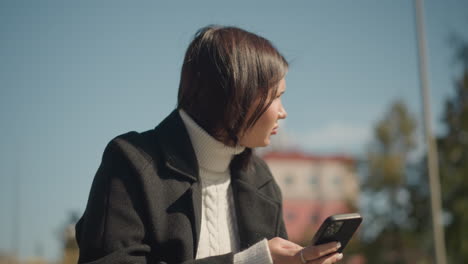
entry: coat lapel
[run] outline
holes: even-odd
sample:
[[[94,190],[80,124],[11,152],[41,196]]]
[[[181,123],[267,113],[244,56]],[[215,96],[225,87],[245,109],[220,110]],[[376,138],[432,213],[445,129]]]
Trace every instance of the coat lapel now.
[[[175,110],[155,129],[159,131],[158,145],[161,149],[161,161],[164,166],[159,166],[167,170],[160,175],[169,175],[166,180],[166,184],[168,191],[166,196],[172,199],[167,201],[168,206],[167,213],[182,213],[188,216],[192,226],[193,244],[193,257],[195,257],[197,251],[200,233],[201,223],[201,185],[199,181],[197,160],[188,133],[178,112]]]
[[[190,182],[181,183],[176,180],[172,180],[166,184],[167,188],[167,192],[166,197],[172,197],[172,199],[167,202],[168,206],[166,210],[168,214],[176,214],[178,213],[186,215],[190,221],[191,225],[192,236],[193,246],[193,257],[195,257],[197,252],[199,238],[200,234],[201,218],[201,189],[198,182],[188,183]]]
[[[273,201],[259,190],[269,179],[262,178],[263,174],[256,174],[254,170],[250,172],[242,171],[236,174],[232,171],[233,180],[232,184],[236,209],[236,214],[238,222],[238,226],[241,245],[241,250],[247,248],[265,238],[270,239],[276,236],[275,231],[279,222],[277,218],[281,209],[280,205],[277,201]]]

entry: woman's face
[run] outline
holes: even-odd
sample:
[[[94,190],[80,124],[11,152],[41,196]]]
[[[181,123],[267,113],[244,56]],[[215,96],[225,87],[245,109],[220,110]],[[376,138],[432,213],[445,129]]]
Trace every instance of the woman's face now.
[[[277,94],[270,96],[275,96],[274,100],[265,112],[264,112],[253,126],[245,131],[245,133],[241,136],[239,141],[240,145],[251,148],[268,146],[270,143],[270,136],[276,134],[278,129],[278,120],[286,118],[287,114],[282,104],[281,100],[281,96],[285,91],[286,87],[286,83],[284,77],[279,83]],[[247,119],[251,116],[258,103],[255,103],[249,111],[248,117]]]

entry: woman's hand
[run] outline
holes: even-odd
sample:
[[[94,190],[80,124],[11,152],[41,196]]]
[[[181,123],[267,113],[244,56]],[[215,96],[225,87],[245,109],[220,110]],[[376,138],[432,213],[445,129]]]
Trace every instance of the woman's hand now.
[[[316,246],[312,245],[304,248],[294,243],[279,237],[276,237],[268,241],[268,244],[274,264],[281,264],[285,263],[298,264],[330,264],[335,263],[342,259],[343,255],[337,251],[340,246],[340,243],[332,242]]]

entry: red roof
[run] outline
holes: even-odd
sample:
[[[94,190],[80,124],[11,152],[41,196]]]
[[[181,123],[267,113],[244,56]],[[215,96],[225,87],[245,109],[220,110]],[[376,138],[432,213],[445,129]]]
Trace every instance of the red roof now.
[[[356,161],[352,157],[345,155],[317,155],[309,154],[297,151],[272,151],[262,155],[262,158],[266,160],[291,160],[310,161],[314,161],[318,162],[325,161],[332,161],[348,163],[353,163]]]

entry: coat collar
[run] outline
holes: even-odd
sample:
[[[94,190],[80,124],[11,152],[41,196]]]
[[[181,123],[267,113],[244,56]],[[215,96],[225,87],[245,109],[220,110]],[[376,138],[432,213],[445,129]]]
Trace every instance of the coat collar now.
[[[187,131],[185,126],[177,110],[175,110],[155,128],[159,137],[158,143],[161,150],[162,159],[165,165],[170,169],[177,172],[188,180],[193,181],[198,181],[198,166],[196,156]]]
[[[159,137],[158,143],[162,151],[161,153],[164,164],[170,169],[177,172],[188,180],[191,181],[198,181],[199,177],[197,159],[186,128],[177,110],[174,110],[170,115],[159,124],[156,128],[157,133]],[[273,179],[266,173],[257,174],[258,167],[253,166],[248,169],[242,171],[238,173],[231,173],[233,178],[252,186],[259,188]],[[253,157],[254,161],[259,158]],[[266,169],[264,164],[262,169]]]
[[[184,213],[191,219],[193,231],[194,246],[193,251],[195,256],[197,251],[201,222],[201,185],[199,178],[197,159],[187,131],[178,111],[174,110],[171,114],[156,127],[157,145],[160,150],[161,160],[165,167],[180,176],[176,179],[168,178],[166,183],[171,195],[168,209]],[[268,195],[262,193],[260,189],[273,180],[266,165],[254,156],[252,161],[253,165],[248,169],[240,171],[231,171],[232,185],[239,232],[241,249],[246,248],[264,238],[273,238],[276,234],[272,231],[277,224],[279,212],[281,208],[280,202],[272,200]],[[189,196],[192,200],[192,204],[186,202]]]

